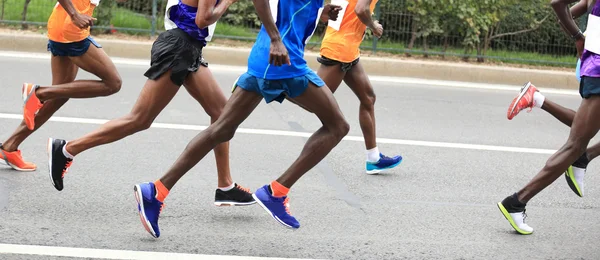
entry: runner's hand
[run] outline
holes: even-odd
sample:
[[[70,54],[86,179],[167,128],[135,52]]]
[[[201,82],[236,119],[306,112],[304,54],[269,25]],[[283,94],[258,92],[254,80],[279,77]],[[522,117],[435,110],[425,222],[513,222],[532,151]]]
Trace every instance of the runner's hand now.
[[[374,21],[374,23],[375,27],[371,29],[373,33],[373,35],[377,37],[377,38],[381,38],[381,37],[383,33],[383,27],[378,21]]]
[[[274,40],[276,41],[271,41],[269,64],[271,64],[275,66],[281,66],[285,64],[287,65],[291,65],[287,50],[285,46],[282,42],[281,40]]]
[[[575,44],[576,46],[578,57],[581,58],[585,43],[585,36],[580,39],[576,40]]]
[[[321,14],[320,21],[324,23],[325,23],[329,20],[331,20],[336,21],[338,17],[339,13],[342,9],[342,7],[337,5],[328,4],[326,5],[325,5],[323,10]]]
[[[97,19],[85,14],[81,14],[77,13],[79,14],[75,14],[72,18],[73,23],[80,28],[82,28],[83,29],[93,25],[93,22],[97,20]]]

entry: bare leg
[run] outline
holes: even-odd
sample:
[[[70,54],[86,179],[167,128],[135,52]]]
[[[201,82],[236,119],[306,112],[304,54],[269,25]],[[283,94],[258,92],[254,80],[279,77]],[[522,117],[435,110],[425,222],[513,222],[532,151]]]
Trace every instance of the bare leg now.
[[[108,122],[95,131],[80,138],[68,142],[65,149],[73,156],[94,147],[116,141],[135,133],[149,128],[154,120],[158,115],[168,104],[176,94],[180,88],[170,81],[170,71],[169,71],[156,80],[148,80],[141,92],[136,103],[130,113],[120,118],[115,119]]]
[[[167,172],[160,180],[168,190],[171,190],[178,180],[182,177],[201,160],[213,149],[218,145],[232,139],[238,127],[252,112],[260,102],[262,97],[255,93],[244,90],[238,87],[236,88],[226,105],[220,117],[206,129],[193,138],[176,161]]]
[[[338,89],[343,79],[346,74],[341,69],[341,65],[335,65],[329,66],[321,65],[317,72],[318,76],[322,79],[332,92],[333,94]],[[305,110],[309,112],[314,113],[314,112],[309,110],[308,108],[300,104],[294,100],[286,97],[287,100],[297,105]]]
[[[289,189],[307,172],[319,163],[342,139],[349,132],[349,126],[340,110],[340,109],[329,88],[325,87],[320,88],[310,83],[308,88],[301,96],[294,98],[294,101],[314,112],[324,125],[314,133],[307,141],[300,155],[297,159],[277,180],[277,182]]]
[[[23,120],[15,131],[3,144],[4,149],[9,152],[16,151],[23,141],[40,127],[61,107],[69,100],[65,98],[66,99],[60,99],[48,100],[35,117],[35,126],[34,130],[29,130]],[[75,81],[75,79],[79,68],[67,57],[53,56],[51,58],[52,82],[53,85],[63,84]]]
[[[100,49],[92,45],[83,56],[70,57],[71,61],[79,67],[99,77],[102,80],[78,80],[63,84],[57,85],[50,87],[41,87],[36,90],[36,96],[43,102],[47,100],[59,98],[88,98],[111,95],[119,91],[121,87],[121,78],[117,71],[115,66],[109,57]]]
[[[208,68],[201,66],[198,71],[189,75],[184,83],[184,84],[189,94],[201,104],[205,111],[211,118],[211,124],[215,123],[222,113],[227,101],[227,99],[218,85],[212,74]],[[215,146],[214,151],[218,175],[218,187],[227,187],[233,184],[233,181],[230,173],[229,156],[229,142],[225,142]]]
[[[537,194],[553,182],[566,171],[569,166],[584,152],[589,142],[596,134],[600,128],[600,120],[596,120],[600,117],[600,96],[594,96],[583,100],[581,105],[574,118],[569,137],[566,143],[553,155],[549,158],[544,168],[522,189],[518,193],[518,197],[519,201],[526,203]]]
[[[375,111],[374,106],[376,98],[373,88],[365,71],[360,62],[359,62],[347,73],[344,79],[347,85],[350,87],[360,100],[359,117],[359,121],[365,141],[366,150],[374,149],[377,145],[376,140]]]
[[[575,116],[576,111],[562,106],[547,99],[546,98],[541,108],[546,111],[567,126],[571,127],[573,121]],[[586,151],[588,160],[590,161],[594,159],[600,155],[600,142],[590,147]]]
[[[571,127],[573,121],[575,116],[575,111],[564,107],[557,104],[547,99],[546,98],[541,108],[546,111],[564,124],[570,127]]]

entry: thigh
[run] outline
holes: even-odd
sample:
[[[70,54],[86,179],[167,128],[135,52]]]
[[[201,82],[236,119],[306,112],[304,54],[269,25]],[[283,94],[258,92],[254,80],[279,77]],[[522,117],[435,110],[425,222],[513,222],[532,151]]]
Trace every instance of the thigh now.
[[[68,83],[74,81],[76,77],[78,72],[78,68],[68,57],[62,56],[52,56],[51,59],[52,83],[52,85],[56,85]]]
[[[254,92],[246,90],[240,87],[236,87],[233,92],[226,104],[221,115],[218,119],[215,124],[216,125],[229,129],[230,128],[237,128],[254,110],[260,103],[262,99],[262,96]]]
[[[344,117],[340,109],[338,104],[329,88],[324,86],[320,87],[309,81],[308,86],[304,92],[300,95],[291,99],[296,103],[314,113],[322,122],[325,126],[332,126],[337,124],[340,120],[344,120]]]
[[[332,92],[333,94],[337,90],[343,80],[346,73],[342,71],[340,64],[326,66],[326,65],[321,64],[317,72],[318,76],[322,79]]]
[[[79,67],[84,70],[95,75],[103,80],[116,80],[120,79],[118,72],[115,65],[105,52],[100,48],[93,44],[91,44],[87,50],[83,55],[79,56],[70,56],[71,61]]]
[[[189,94],[200,103],[204,110],[211,116],[218,116],[223,109],[227,101],[227,99],[216,81],[209,68],[204,66],[200,66],[197,71],[189,74],[184,81],[184,85]]]
[[[583,98],[581,105],[576,113],[573,123],[571,127],[569,138],[570,141],[577,142],[585,143],[587,145],[591,139],[595,136],[600,128],[600,95],[593,95],[589,97],[584,99]]]
[[[344,80],[349,87],[361,101],[361,102],[366,101],[371,98],[375,96],[374,90],[369,79],[367,74],[360,62],[359,62],[354,65],[352,69],[346,73]]]
[[[155,80],[149,79],[146,82],[134,106],[131,111],[132,115],[140,117],[139,120],[153,121],[158,115],[170,102],[179,90],[180,87],[171,82],[170,77],[171,73],[169,71]]]

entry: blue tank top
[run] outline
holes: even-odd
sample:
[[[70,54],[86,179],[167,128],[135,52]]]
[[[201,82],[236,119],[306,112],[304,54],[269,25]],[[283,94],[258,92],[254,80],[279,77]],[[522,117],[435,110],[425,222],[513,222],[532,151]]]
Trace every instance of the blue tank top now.
[[[304,56],[304,52],[306,44],[315,31],[324,2],[324,0],[271,0],[272,7],[271,11],[276,19],[276,25],[281,35],[282,40],[288,51],[291,65],[285,65],[278,67],[269,64],[270,42],[270,38],[263,25],[262,26],[248,59],[248,73],[256,77],[272,80],[291,78],[305,75],[312,71],[308,66]]]
[[[216,22],[208,27],[201,29],[195,24],[196,15],[198,8],[187,5],[181,2],[181,0],[170,0],[167,4],[165,16],[165,29],[169,30],[170,29],[178,28],[184,31],[193,38],[201,42],[205,47],[207,42],[211,40],[216,24]],[[217,5],[220,0],[217,0]]]

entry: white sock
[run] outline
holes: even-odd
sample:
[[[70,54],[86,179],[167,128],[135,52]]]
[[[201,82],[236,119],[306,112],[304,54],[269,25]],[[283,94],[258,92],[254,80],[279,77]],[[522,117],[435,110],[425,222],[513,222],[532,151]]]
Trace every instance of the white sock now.
[[[373,163],[378,162],[380,158],[380,153],[377,146],[374,148],[370,149],[366,151],[366,160]]]
[[[542,93],[536,91],[534,94],[534,106],[540,108],[541,108],[545,100],[545,96],[541,94]]]
[[[220,190],[224,191],[228,191],[234,188],[235,187],[235,183],[232,183],[230,186],[226,187],[219,187]]]
[[[68,158],[71,159],[72,159],[75,157],[69,153],[66,149],[66,144],[65,144],[62,149],[63,155]]]

